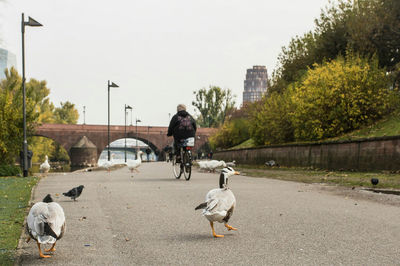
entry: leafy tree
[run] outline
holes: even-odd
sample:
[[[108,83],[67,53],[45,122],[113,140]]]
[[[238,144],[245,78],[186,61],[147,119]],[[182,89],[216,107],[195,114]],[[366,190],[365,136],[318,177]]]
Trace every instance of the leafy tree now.
[[[229,117],[216,133],[209,138],[211,147],[214,149],[222,148],[223,149],[229,148],[238,145],[243,142],[250,138],[248,112],[249,114],[250,105],[244,105],[241,109],[233,111]]]
[[[397,92],[389,90],[389,81],[385,70],[380,68],[376,58],[368,59],[355,55],[348,55],[346,58],[342,57],[327,63],[313,65],[314,69],[309,70],[304,80],[296,86],[291,100],[294,105],[294,112],[292,112],[291,118],[294,128],[294,133],[296,140],[317,140],[330,137],[333,137],[358,128],[362,125],[368,124],[380,118],[389,112],[399,100]]]
[[[194,92],[196,100],[192,101],[192,105],[196,107],[200,113],[199,117],[197,118],[197,122],[199,126],[208,127],[217,127],[223,124],[227,116],[234,108],[235,101],[234,100],[235,96],[233,96],[230,89],[222,89],[216,86],[211,86],[208,90],[204,88]]]
[[[64,102],[60,102],[60,107],[55,108],[54,115],[54,119],[56,123],[65,124],[76,124],[79,118],[79,114],[74,104],[73,104],[68,101]]]
[[[400,2],[397,0],[339,0],[336,4],[330,3],[330,5],[322,11],[319,18],[315,20],[316,28],[300,37],[293,38],[287,47],[283,47],[281,53],[278,58],[278,67],[274,72],[272,80],[271,92],[275,91],[281,93],[288,87],[288,85],[299,80],[309,68],[313,68],[314,63],[320,64],[326,61],[332,60],[341,55],[345,56],[348,51],[354,51],[366,57],[376,54],[379,60],[380,67],[385,67],[390,72],[395,72],[393,76],[394,80],[393,84],[398,84],[400,79],[396,66],[400,63],[400,55],[399,51],[400,43]]]
[[[12,163],[17,156],[22,147],[23,136],[22,127],[23,129],[22,102],[22,92],[21,88],[22,84],[22,79],[14,68],[5,71],[6,78],[0,81],[0,163]],[[37,121],[39,115],[36,109],[36,104],[31,98],[27,97],[26,100],[26,111],[27,133],[29,136],[33,131],[35,122]],[[29,81],[26,85],[28,96],[28,87],[31,85]]]

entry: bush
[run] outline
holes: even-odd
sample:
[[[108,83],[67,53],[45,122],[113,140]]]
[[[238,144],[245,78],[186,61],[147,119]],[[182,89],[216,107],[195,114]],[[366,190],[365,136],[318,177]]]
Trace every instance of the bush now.
[[[224,124],[214,135],[209,138],[212,149],[221,148],[223,149],[232,147],[237,145],[250,138],[249,131],[249,124],[247,118],[234,118],[224,123]]]
[[[378,61],[376,58],[369,59],[350,54],[346,58],[340,57],[333,61],[321,64],[315,64],[313,69],[309,69],[304,79],[295,89],[291,101],[294,105],[294,111],[290,117],[294,127],[295,140],[318,140],[331,137],[334,137],[359,128],[360,126],[370,124],[383,116],[393,110],[394,105],[398,100],[398,93],[390,89],[389,79],[384,69],[379,68]]]
[[[18,176],[16,175],[21,174],[21,170],[19,166],[11,165],[0,165],[0,176]]]
[[[254,104],[251,111],[249,127],[250,127],[250,135],[256,145],[266,145],[274,143],[281,143],[293,141],[293,127],[289,117],[292,107],[290,95],[291,91],[292,90],[288,89],[282,94],[273,92],[270,96],[266,97],[261,101]]]

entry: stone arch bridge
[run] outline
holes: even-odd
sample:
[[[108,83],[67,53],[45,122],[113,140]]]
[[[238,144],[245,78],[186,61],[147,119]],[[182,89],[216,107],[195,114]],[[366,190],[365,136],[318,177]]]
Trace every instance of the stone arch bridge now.
[[[65,148],[69,155],[72,162],[77,161],[76,158],[71,158],[75,155],[70,152],[72,147],[80,141],[84,136],[96,146],[97,150],[97,157],[95,159],[96,163],[101,153],[106,147],[108,143],[108,134],[107,125],[87,125],[53,124],[42,124],[36,128],[34,136],[40,136],[50,138]],[[173,140],[172,137],[166,137],[168,127],[154,126],[126,126],[126,137],[141,140],[148,144],[155,151],[161,152],[166,145],[171,144]],[[209,136],[215,131],[215,129],[209,128],[198,128],[196,135],[196,140],[194,150],[196,150],[204,146],[208,141]],[[110,128],[110,143],[114,141],[125,137],[125,126],[112,125]]]

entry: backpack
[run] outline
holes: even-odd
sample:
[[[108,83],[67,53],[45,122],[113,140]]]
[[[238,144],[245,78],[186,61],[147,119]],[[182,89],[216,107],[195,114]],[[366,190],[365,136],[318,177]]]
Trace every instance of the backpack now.
[[[188,115],[184,117],[180,116],[178,116],[178,120],[179,124],[178,129],[181,131],[190,131],[194,130],[192,123],[192,122],[189,115]]]

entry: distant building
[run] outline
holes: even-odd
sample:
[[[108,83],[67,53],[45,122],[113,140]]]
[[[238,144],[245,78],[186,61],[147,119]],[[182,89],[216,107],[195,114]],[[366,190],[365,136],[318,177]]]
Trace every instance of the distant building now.
[[[247,69],[246,78],[244,81],[243,104],[247,102],[254,102],[261,99],[263,95],[267,92],[268,86],[268,77],[267,70],[265,66],[253,66],[253,69]]]
[[[12,67],[16,68],[17,66],[16,58],[15,54],[12,53],[5,49],[1,48],[0,49],[0,79],[4,79],[5,78],[5,74],[4,72],[6,68],[9,69]]]

